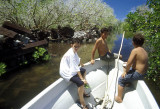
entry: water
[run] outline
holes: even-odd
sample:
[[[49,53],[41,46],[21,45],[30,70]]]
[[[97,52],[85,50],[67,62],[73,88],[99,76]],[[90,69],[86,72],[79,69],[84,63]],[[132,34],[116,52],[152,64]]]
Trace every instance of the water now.
[[[124,38],[121,52],[120,54],[124,57],[122,59],[123,61],[127,61],[131,51],[133,49],[132,40],[133,39],[127,38],[129,39]],[[117,53],[119,52],[120,47],[122,39],[121,35],[117,35],[117,40],[114,41],[114,46],[112,50],[112,52]]]
[[[20,108],[35,96],[48,86],[59,78],[59,68],[60,60],[64,53],[70,48],[70,44],[62,44],[50,43],[49,46],[48,50],[52,57],[50,61],[42,64],[36,65],[30,65],[30,66],[23,69],[18,69],[18,71],[9,73],[5,79],[0,79],[0,88],[1,86],[0,95],[0,109],[16,109]],[[94,45],[94,43],[90,43],[88,44],[82,44],[78,52],[79,56],[81,59],[82,63],[85,63],[91,60],[91,52]],[[107,40],[109,47],[112,51],[113,52],[118,53],[119,51],[121,40],[121,35],[120,35],[116,37],[112,37]],[[132,47],[131,39],[124,39],[123,47],[121,53],[123,56],[123,61],[127,61],[128,58],[131,50],[132,50],[133,46]],[[160,96],[160,94],[154,92],[156,90],[152,91],[156,94],[155,96],[158,101],[158,96]],[[98,53],[96,52],[95,58],[99,57],[98,56]],[[153,84],[149,85],[152,86],[152,85]]]

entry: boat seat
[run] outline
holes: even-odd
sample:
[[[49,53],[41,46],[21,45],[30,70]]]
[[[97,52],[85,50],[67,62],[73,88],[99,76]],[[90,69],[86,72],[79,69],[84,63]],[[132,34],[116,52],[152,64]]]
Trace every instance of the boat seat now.
[[[140,97],[138,93],[133,84],[136,84],[134,83],[136,82],[132,83],[130,87],[125,87],[124,92],[123,103],[117,103],[116,101],[113,109],[117,109],[119,107],[123,107],[123,109],[145,109],[142,102]]]
[[[57,99],[56,103],[52,105],[54,106],[51,108],[61,109],[65,107],[66,108],[70,108],[77,109],[79,108],[74,108],[75,107],[79,107],[76,103],[77,100],[79,99],[77,91],[77,86],[75,84],[71,83],[69,83],[71,84],[63,89],[64,91],[64,92],[62,91],[61,93],[57,94],[58,96],[56,97]],[[88,72],[88,76],[87,74],[86,78],[89,84],[91,89],[93,92],[92,91],[90,95],[93,96],[89,98],[85,98],[86,102],[89,101],[91,100],[89,99],[93,99],[90,101],[93,101],[92,103],[94,103],[94,96],[95,97],[100,97],[100,95],[102,96],[105,94],[103,93],[98,93],[93,90],[98,87],[100,88],[100,84],[103,83],[105,83],[106,79],[107,78],[102,79],[102,77],[106,76],[105,72],[104,72],[106,68],[105,67],[101,67],[103,68],[97,69],[94,71]],[[65,106],[60,105],[62,104],[60,103],[65,102]],[[104,86],[102,89],[105,88]]]
[[[107,76],[106,75],[105,70],[106,72],[106,67],[104,67],[100,69],[97,69],[94,71],[89,72],[87,76],[86,77],[88,83],[92,90],[94,89],[100,84],[106,81],[106,78],[103,78]]]
[[[73,104],[77,101],[78,98],[77,87],[76,85],[71,83],[65,90],[64,88],[64,92],[60,94],[58,94],[60,95],[56,97],[58,98],[56,102],[52,108],[55,109],[62,109],[66,108],[67,109]],[[63,103],[64,101],[65,105],[60,104]]]

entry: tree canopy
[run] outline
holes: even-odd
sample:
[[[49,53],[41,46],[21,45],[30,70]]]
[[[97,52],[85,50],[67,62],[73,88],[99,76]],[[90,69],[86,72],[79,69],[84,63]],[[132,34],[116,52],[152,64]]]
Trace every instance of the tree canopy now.
[[[7,1],[5,0],[1,0],[0,3],[0,23],[2,23],[6,20],[10,20],[11,22],[16,23],[24,27],[32,29],[34,28],[45,29],[52,28],[56,28],[58,25],[63,26],[69,25],[70,26],[76,30],[85,30],[91,28],[95,26],[100,27],[100,28],[106,26],[113,26],[116,24],[117,20],[114,15],[113,13],[113,9],[106,4],[106,3],[101,0],[11,0]]]

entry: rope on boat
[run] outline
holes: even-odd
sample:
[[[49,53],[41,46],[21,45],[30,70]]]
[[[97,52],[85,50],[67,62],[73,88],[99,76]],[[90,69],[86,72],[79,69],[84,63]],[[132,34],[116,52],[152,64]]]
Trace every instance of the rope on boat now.
[[[117,60],[118,58],[115,68],[117,67],[117,73],[115,85],[115,90],[114,97],[113,101],[110,100],[109,97],[108,93],[111,86],[111,84],[113,80],[113,77],[112,80],[110,83],[109,89],[108,86],[108,74],[107,77],[107,81],[106,86],[105,97],[104,98],[100,109],[103,109],[106,103],[107,103],[111,102],[111,109],[113,108],[114,101],[115,97],[116,89],[116,85],[118,76],[119,66],[118,65],[120,53],[122,48],[123,42],[125,31],[123,33],[120,49],[118,55],[118,56]]]

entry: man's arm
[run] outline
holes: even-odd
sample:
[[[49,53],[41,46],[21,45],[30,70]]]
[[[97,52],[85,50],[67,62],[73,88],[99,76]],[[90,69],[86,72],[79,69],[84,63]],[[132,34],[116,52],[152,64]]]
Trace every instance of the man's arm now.
[[[93,48],[91,58],[91,64],[94,64],[95,61],[94,60],[95,53],[97,48],[98,48],[99,42],[99,40],[97,40]]]
[[[81,61],[80,59],[80,66],[83,67],[84,67],[84,65]]]
[[[134,48],[131,53],[127,62],[126,68],[124,69],[124,73],[122,75],[123,79],[127,73],[135,60],[136,54],[136,52]]]
[[[136,69],[136,61],[134,60],[132,65],[132,69]]]
[[[78,73],[79,78],[85,83],[83,84],[87,84],[87,82],[85,78],[83,78],[83,75],[82,77],[80,70]]]
[[[79,78],[82,80],[84,79],[82,76],[80,70],[78,73]]]
[[[107,51],[111,53],[111,52],[108,46],[107,41],[106,44]]]

